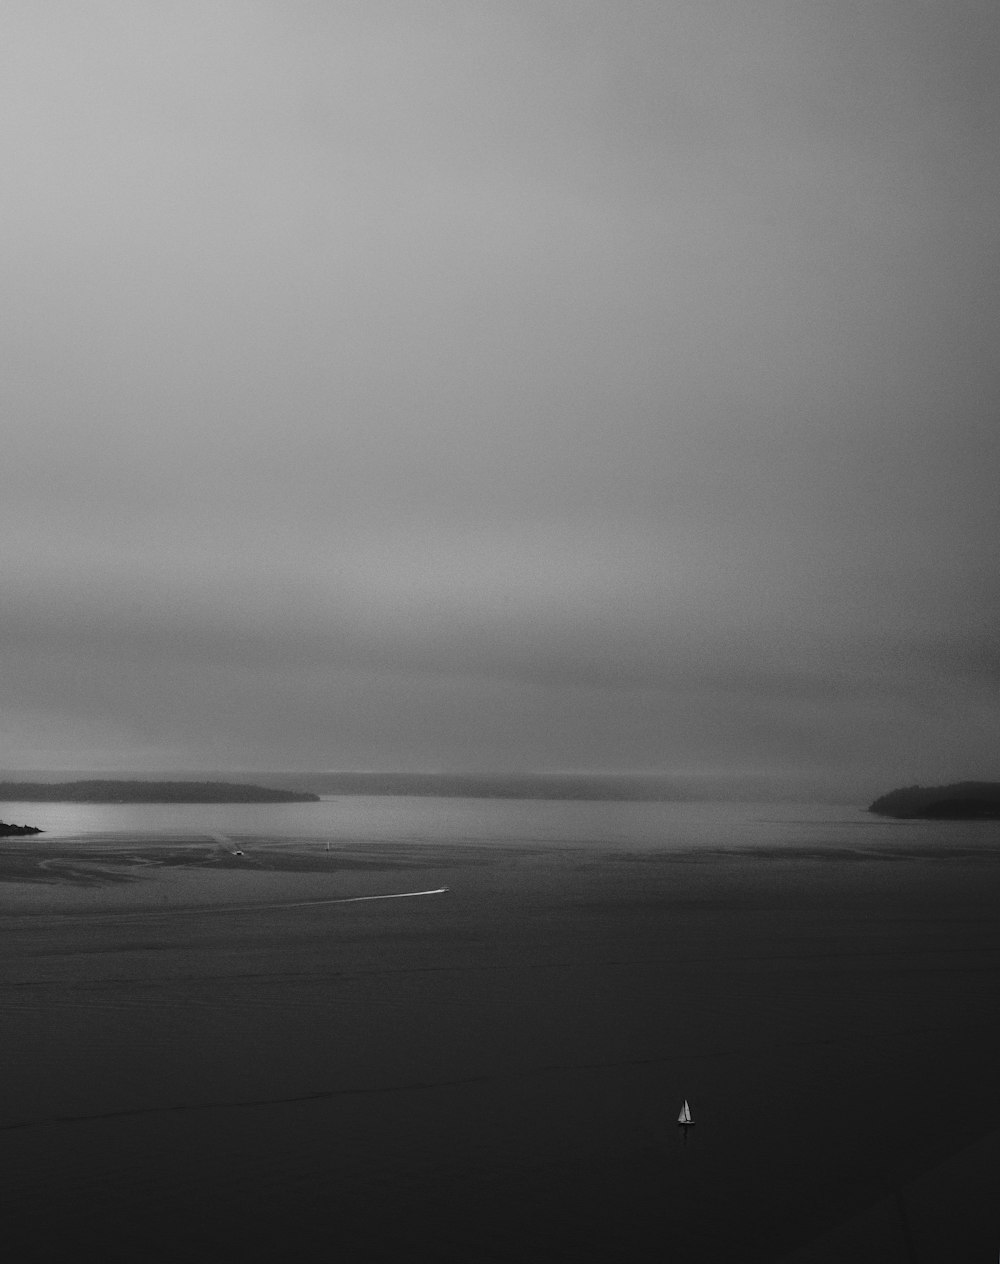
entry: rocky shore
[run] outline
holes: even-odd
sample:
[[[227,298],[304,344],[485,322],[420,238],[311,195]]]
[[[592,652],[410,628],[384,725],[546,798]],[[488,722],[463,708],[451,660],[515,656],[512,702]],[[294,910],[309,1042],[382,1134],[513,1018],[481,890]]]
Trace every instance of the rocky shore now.
[[[0,820],[0,837],[12,837],[31,836],[39,834],[43,832],[41,829],[26,825],[21,825],[9,824]]]

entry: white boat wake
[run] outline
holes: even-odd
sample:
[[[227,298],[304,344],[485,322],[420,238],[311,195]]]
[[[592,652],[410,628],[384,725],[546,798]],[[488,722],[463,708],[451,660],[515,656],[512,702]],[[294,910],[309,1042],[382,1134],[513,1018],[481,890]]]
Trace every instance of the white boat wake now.
[[[351,897],[343,897],[324,899],[251,905],[233,906],[241,911],[306,907],[380,900],[401,899],[442,894],[448,892],[450,888],[446,887],[412,892],[380,894]]]
[[[450,889],[446,886],[439,888],[413,892],[382,894],[342,898],[320,902],[341,903],[358,902],[370,900],[410,898],[421,896],[426,896],[447,893]]]
[[[146,920],[153,918],[205,914],[242,913],[334,905],[369,901],[405,899],[439,895],[449,892],[450,887],[445,886],[438,888],[418,891],[306,900],[290,902],[277,902],[254,904],[187,906],[180,908],[164,908],[117,914],[48,915],[58,917],[58,921],[84,921],[91,923],[110,921]]]

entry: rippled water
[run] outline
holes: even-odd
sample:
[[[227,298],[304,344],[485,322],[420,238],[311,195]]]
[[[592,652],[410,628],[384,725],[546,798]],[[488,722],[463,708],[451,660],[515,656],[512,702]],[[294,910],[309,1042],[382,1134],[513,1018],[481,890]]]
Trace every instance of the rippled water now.
[[[48,830],[34,845],[55,883],[0,884],[4,1058],[0,1089],[0,1146],[11,1259],[307,1259],[768,1260],[798,1248],[800,1259],[971,1259],[992,1232],[986,1186],[997,1172],[1000,840],[995,824],[895,823],[832,807],[338,798],[305,805],[180,806],[5,805],[0,815]],[[433,898],[331,905],[332,897],[446,887]],[[66,860],[101,861],[90,886],[59,869]],[[673,1121],[685,1096],[697,1122],[686,1139]]]

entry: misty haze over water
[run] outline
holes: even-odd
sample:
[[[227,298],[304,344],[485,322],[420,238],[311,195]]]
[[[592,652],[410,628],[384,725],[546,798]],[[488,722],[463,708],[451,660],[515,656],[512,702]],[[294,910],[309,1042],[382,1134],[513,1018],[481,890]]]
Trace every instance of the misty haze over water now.
[[[997,286],[1000,100],[995,67],[1000,18],[993,0],[827,4],[810,0],[449,3],[445,0],[72,5],[5,5],[0,76],[6,181],[0,266],[9,303],[0,327],[7,478],[0,503],[2,762],[11,767],[161,770],[635,771],[784,781],[790,793],[864,800],[896,784],[994,777],[1000,730],[997,684]]]

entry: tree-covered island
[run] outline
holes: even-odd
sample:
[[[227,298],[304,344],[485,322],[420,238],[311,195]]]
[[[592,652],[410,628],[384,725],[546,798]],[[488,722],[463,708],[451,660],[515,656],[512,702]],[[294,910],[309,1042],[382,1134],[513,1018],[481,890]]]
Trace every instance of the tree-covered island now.
[[[965,820],[1000,820],[1000,783],[970,781],[935,787],[910,786],[892,791],[875,800],[868,809],[872,813],[900,819]]]

